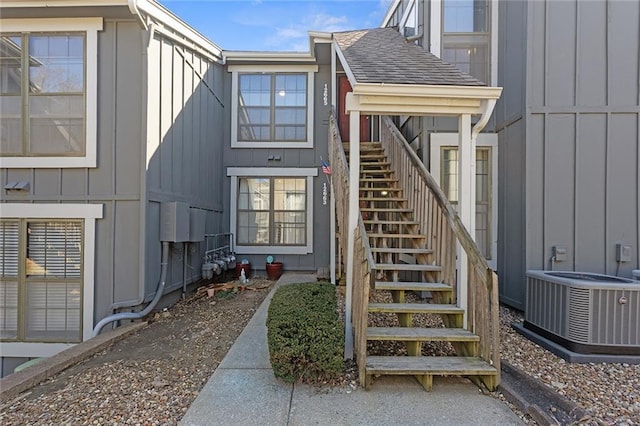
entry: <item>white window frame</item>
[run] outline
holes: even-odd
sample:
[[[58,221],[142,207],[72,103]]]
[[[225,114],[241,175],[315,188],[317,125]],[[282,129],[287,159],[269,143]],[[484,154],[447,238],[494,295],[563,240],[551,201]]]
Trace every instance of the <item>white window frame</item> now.
[[[314,208],[313,189],[313,178],[318,176],[318,168],[269,168],[258,167],[254,168],[234,167],[229,167],[227,170],[227,176],[231,177],[230,204],[230,229],[236,240],[237,217],[238,177],[306,177],[306,185],[307,189],[306,194],[306,227],[306,245],[302,246],[265,246],[239,245],[234,240],[234,245],[235,251],[239,254],[308,254],[313,252],[313,212]]]
[[[314,148],[313,137],[314,122],[313,118],[314,106],[314,73],[318,71],[318,65],[228,65],[228,71],[232,73],[231,108],[231,148]],[[263,73],[267,74],[280,73],[304,73],[307,72],[307,134],[306,141],[290,142],[292,141],[238,141],[238,90],[239,88],[238,77],[240,73]]]
[[[103,204],[88,204],[2,203],[0,207],[0,216],[4,219],[46,219],[57,220],[84,219],[83,256],[83,273],[82,340],[88,340],[92,335],[93,327],[94,305],[95,240],[95,220],[103,218]],[[31,358],[52,356],[76,344],[72,343],[17,342],[2,342],[2,357],[26,357]]]
[[[491,147],[491,153],[491,240],[490,247],[491,255],[491,259],[486,261],[493,270],[497,270],[497,257],[498,193],[498,135],[494,133],[480,133],[477,138],[476,147]],[[432,133],[430,136],[430,162],[431,168],[430,172],[439,185],[441,184],[441,156],[442,148],[446,147],[459,148],[458,143],[458,133]]]
[[[103,19],[95,18],[64,18],[20,19],[0,19],[0,30],[4,33],[39,32],[51,33],[60,32],[84,32],[86,41],[85,88],[85,156],[32,156],[0,157],[0,167],[5,168],[95,168],[97,164],[97,84],[98,48],[97,33],[103,29]]]
[[[494,88],[498,85],[498,14],[499,0],[490,0],[490,18],[489,47],[490,51],[489,66],[489,81],[485,82]],[[430,42],[429,51],[438,57],[442,57],[442,13],[443,9],[442,0],[432,0],[430,3]]]

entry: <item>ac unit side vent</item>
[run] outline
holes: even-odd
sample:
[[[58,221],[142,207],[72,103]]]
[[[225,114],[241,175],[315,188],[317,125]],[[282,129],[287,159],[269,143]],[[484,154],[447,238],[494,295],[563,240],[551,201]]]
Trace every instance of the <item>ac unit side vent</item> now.
[[[571,340],[578,342],[585,343],[589,343],[589,330],[591,322],[590,314],[591,310],[590,289],[569,288],[568,324],[567,337]]]
[[[594,317],[592,322],[598,326],[592,328],[591,342],[595,344],[616,345],[640,345],[640,313],[636,307],[640,306],[640,292],[621,290],[614,291],[610,290],[593,290],[592,298]]]

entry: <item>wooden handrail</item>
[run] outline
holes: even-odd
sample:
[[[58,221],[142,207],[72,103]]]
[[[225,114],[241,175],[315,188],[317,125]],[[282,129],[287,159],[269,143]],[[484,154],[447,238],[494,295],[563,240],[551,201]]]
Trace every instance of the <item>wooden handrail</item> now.
[[[449,201],[441,188],[435,179],[426,168],[424,164],[388,116],[382,116],[383,122],[397,139],[404,147],[416,170],[425,181],[426,184],[433,194],[435,200],[442,209],[445,216],[450,222],[450,225],[460,244],[469,258],[470,262],[477,266],[479,270],[484,271],[490,268],[483,255],[482,255],[475,242],[462,222],[459,216]]]

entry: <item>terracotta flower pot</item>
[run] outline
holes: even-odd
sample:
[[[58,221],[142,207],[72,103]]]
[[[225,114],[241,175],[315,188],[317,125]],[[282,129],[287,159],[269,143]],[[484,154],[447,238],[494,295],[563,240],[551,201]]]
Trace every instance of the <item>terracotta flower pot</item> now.
[[[266,265],[266,269],[267,275],[270,280],[277,280],[282,274],[283,267],[283,263],[281,262],[273,262],[271,263],[267,263]]]

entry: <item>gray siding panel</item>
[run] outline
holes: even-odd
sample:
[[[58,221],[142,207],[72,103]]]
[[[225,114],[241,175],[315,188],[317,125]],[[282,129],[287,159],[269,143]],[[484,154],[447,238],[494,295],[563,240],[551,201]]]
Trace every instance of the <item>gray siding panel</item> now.
[[[640,2],[636,1],[607,1],[609,13],[608,38],[609,76],[609,105],[638,106],[640,86],[639,61],[638,57],[640,49]]]
[[[576,71],[575,62],[576,54],[575,50],[576,42],[576,5],[574,1],[547,1],[546,17],[547,27],[545,51],[545,57],[546,67],[545,72],[546,104],[552,106],[558,106],[573,105],[575,98],[575,79]]]
[[[570,114],[551,114],[545,119],[544,160],[544,216],[545,220],[544,235],[544,247],[537,247],[550,257],[550,246],[558,246],[567,248],[567,261],[556,265],[556,269],[573,270],[573,258],[575,253],[573,245],[574,237],[573,230],[574,210],[574,202],[575,116]]]
[[[594,272],[605,272],[605,251],[602,243],[605,239],[605,228],[601,225],[606,222],[606,167],[603,167],[603,160],[606,156],[606,140],[607,118],[606,114],[584,114],[579,117],[578,128],[578,137],[576,147],[576,178],[575,221],[575,269],[579,271]]]
[[[223,66],[156,33],[150,45],[147,65],[149,77],[147,121],[148,121],[146,154],[147,162],[146,184],[147,190],[147,207],[145,215],[145,277],[145,299],[151,299],[158,285],[161,252],[160,231],[160,203],[176,201],[183,202],[207,212],[207,233],[220,232],[223,172],[221,167],[224,131],[224,107],[216,100],[216,96],[222,100],[223,78]],[[185,244],[177,243],[172,246],[167,285],[169,291],[183,286],[183,261],[185,257]],[[198,279],[205,248],[204,241],[186,244],[187,272],[187,284]]]
[[[638,160],[639,141],[638,128],[639,114],[610,114],[609,142],[606,168],[607,172],[607,200],[606,239],[603,243],[606,251],[606,265],[608,273],[615,273],[616,269],[615,256],[615,244],[620,243],[632,246],[632,259],[635,259],[635,267],[633,262],[620,265],[620,273],[625,276],[630,276],[631,269],[638,268],[638,248],[640,244],[638,237],[638,229],[640,225],[640,213],[638,209],[638,171],[640,167]]]
[[[592,106],[606,105],[607,101],[607,33],[606,16],[607,3],[603,1],[584,1],[578,3],[578,35],[577,56],[578,60],[577,79],[577,105]],[[593,25],[592,22],[598,22],[598,25]]]

